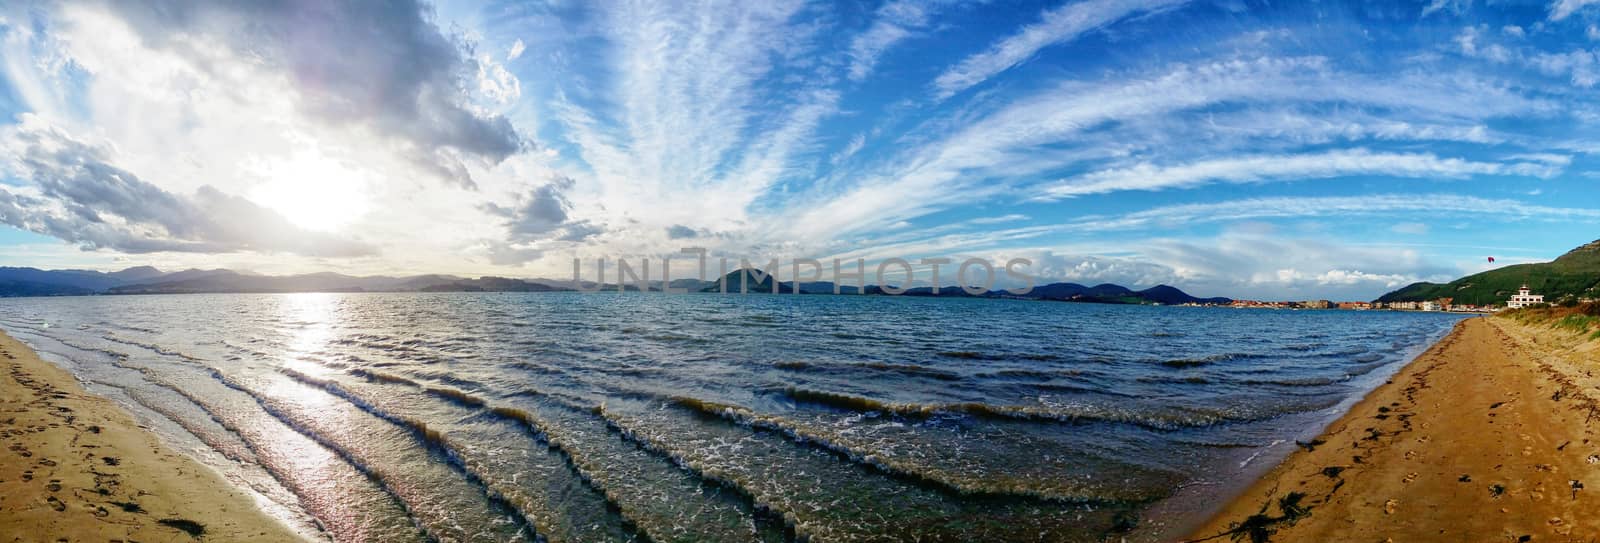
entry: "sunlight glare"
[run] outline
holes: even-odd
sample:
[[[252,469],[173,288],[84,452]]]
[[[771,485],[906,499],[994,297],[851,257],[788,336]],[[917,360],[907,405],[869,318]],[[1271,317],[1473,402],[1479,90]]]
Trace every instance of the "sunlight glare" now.
[[[370,204],[366,195],[371,184],[368,176],[362,171],[313,151],[304,151],[284,159],[258,162],[252,169],[267,182],[254,187],[249,194],[250,199],[282,215],[293,224],[307,229],[328,232],[336,231],[352,223],[368,211]]]

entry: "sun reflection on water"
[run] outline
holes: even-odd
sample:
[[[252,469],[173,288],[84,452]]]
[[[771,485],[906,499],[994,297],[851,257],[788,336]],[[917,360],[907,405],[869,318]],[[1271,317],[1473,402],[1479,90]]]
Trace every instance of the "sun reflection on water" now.
[[[278,299],[276,320],[281,330],[287,336],[283,343],[285,347],[277,358],[278,366],[284,370],[315,379],[327,379],[337,372],[321,360],[334,337],[337,326],[337,311],[341,296],[328,293],[296,293],[283,295]],[[267,392],[273,396],[304,405],[321,406],[335,401],[331,395],[305,384],[291,381],[282,381]]]

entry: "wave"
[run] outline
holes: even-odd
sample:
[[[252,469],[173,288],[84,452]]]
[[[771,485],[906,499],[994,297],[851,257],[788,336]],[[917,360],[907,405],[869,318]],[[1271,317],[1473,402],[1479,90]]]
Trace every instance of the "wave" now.
[[[239,413],[222,407],[228,403],[215,404],[216,394],[198,394],[192,386],[179,386],[158,375],[149,367],[122,366],[142,371],[153,384],[170,389],[196,406],[224,429],[239,437],[250,452],[259,458],[279,456],[285,451],[293,451],[301,455],[314,454],[313,448],[330,456],[325,469],[335,469],[332,464],[341,464],[351,470],[356,480],[370,481],[371,490],[342,485],[342,491],[327,487],[329,474],[312,474],[278,462],[263,462],[259,464],[268,475],[291,493],[301,498],[301,504],[316,520],[317,527],[328,532],[338,541],[357,540],[378,537],[390,540],[425,540],[421,527],[402,501],[372,473],[312,435],[307,435],[310,429],[298,428],[261,406],[268,419],[281,424],[290,437],[263,427],[259,422],[239,418]],[[203,373],[228,390],[242,393],[254,404],[259,404],[261,399],[213,369],[206,368]],[[364,507],[365,521],[354,523],[337,503],[358,502]],[[304,501],[307,496],[324,496],[323,492],[349,492],[327,496],[333,499],[314,499]],[[343,475],[331,474],[332,479],[339,480]],[[383,510],[394,508],[392,513]]]
[[[1257,403],[1222,407],[1200,406],[1119,406],[1073,400],[1062,402],[1045,401],[1038,405],[998,405],[976,402],[933,403],[929,404],[886,402],[860,396],[792,387],[787,387],[781,393],[797,402],[817,404],[850,411],[886,413],[909,418],[923,419],[941,415],[957,414],[980,418],[1040,422],[1082,423],[1099,422],[1134,425],[1160,431],[1211,426],[1224,423],[1262,420],[1289,413],[1321,409],[1338,404],[1337,395],[1324,395],[1315,402],[1296,404],[1285,403],[1272,405]]]
[[[348,371],[349,374],[380,382],[384,382],[394,384],[402,384],[414,386],[419,388],[423,387],[417,382],[407,378],[391,374],[364,369],[357,368]]]
[[[1247,360],[1268,358],[1266,355],[1251,353],[1223,353],[1197,358],[1184,358],[1163,360],[1158,364],[1174,368],[1186,368],[1202,366],[1220,362],[1239,360]]]
[[[939,356],[949,358],[969,360],[998,360],[1002,357],[986,353],[975,351],[942,351],[935,353]]]
[[[1031,379],[1045,381],[1063,377],[1077,377],[1084,373],[1080,370],[1044,370],[1022,369],[1006,369],[975,374],[974,377],[983,379],[996,378]]]
[[[525,361],[517,361],[506,364],[507,367],[511,367],[537,374],[548,375],[555,375],[565,373],[565,370],[549,365],[535,362]]]
[[[486,406],[488,402],[484,399],[463,391],[455,389],[439,387],[425,387],[425,392],[432,395],[440,397],[464,406],[480,408]]]
[[[1264,379],[1249,379],[1238,381],[1243,384],[1258,385],[1271,385],[1301,387],[1310,387],[1325,386],[1337,383],[1345,380],[1326,377],[1302,377],[1300,378]]]
[[[1210,378],[1198,375],[1176,376],[1148,375],[1137,377],[1136,381],[1147,383],[1160,384],[1208,384],[1212,382]]]
[[[827,364],[801,361],[785,361],[773,363],[772,367],[777,369],[802,372],[809,371],[819,371],[828,372],[840,370],[862,369],[901,374],[918,377],[925,377],[945,381],[958,381],[963,379],[962,375],[952,372],[914,364],[902,364],[875,362]]]
[[[439,516],[445,512],[431,505],[439,505],[438,500],[482,501],[479,511],[508,512],[519,534],[532,530],[535,524],[527,512],[509,500],[461,455],[461,446],[447,437],[445,433],[414,417],[399,415],[386,411],[331,379],[316,377],[288,368],[279,368],[279,372],[295,381],[320,389],[346,401],[360,411],[405,430],[430,449],[446,458],[443,469],[460,477],[467,485],[446,496],[439,495],[440,489],[430,484],[425,492],[413,481],[400,481],[410,477],[425,477],[432,483],[443,483],[451,479],[443,474],[417,475],[409,470],[428,469],[424,466],[407,465],[405,476],[395,471],[399,466],[364,458],[361,451],[323,436],[316,423],[304,413],[291,414],[272,399],[257,396],[258,403],[286,423],[343,456],[407,503],[407,510],[418,516],[425,512],[434,518],[423,527],[438,539],[462,539],[468,529],[454,517]],[[484,530],[495,524],[490,518],[483,518]],[[414,508],[413,504],[429,503],[430,507]]]
[[[855,443],[845,434],[807,425],[778,416],[758,413],[745,407],[685,396],[669,398],[670,403],[704,414],[720,417],[739,425],[776,432],[802,443],[808,443],[842,455],[850,460],[896,476],[902,477],[967,496],[1011,496],[1075,502],[1096,502],[1112,499],[1103,492],[1087,492],[1070,484],[1063,485],[1057,480],[1023,477],[1008,477],[1005,469],[987,469],[985,477],[964,477],[946,470],[938,464],[929,465],[916,462],[922,455],[914,455],[909,459],[892,451],[875,451]],[[1114,499],[1138,501],[1156,497],[1146,493],[1135,490],[1117,495]]]

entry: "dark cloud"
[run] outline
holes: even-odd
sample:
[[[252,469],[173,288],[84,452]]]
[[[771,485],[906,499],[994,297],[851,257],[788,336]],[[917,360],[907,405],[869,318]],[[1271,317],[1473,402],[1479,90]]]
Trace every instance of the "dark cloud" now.
[[[484,204],[483,209],[487,212],[507,219],[508,241],[515,243],[523,243],[548,240],[565,241],[581,241],[602,232],[601,228],[587,221],[574,221],[570,217],[571,204],[564,192],[573,186],[574,181],[567,177],[558,177],[532,190],[512,208],[492,203]]]
[[[695,229],[682,225],[673,225],[666,229],[668,239],[687,239],[700,237],[701,233]]]
[[[331,2],[320,0],[257,1],[130,0],[106,2],[151,46],[185,54],[203,68],[209,65],[209,54],[192,50],[196,43],[223,43],[239,55],[287,72],[294,82],[300,106],[306,113],[329,122],[367,125],[376,133],[395,137],[407,155],[438,176],[474,188],[464,160],[472,157],[496,163],[519,151],[526,144],[506,118],[480,114],[468,106],[468,95],[480,69],[467,44],[443,34],[433,20],[433,8],[413,0],[364,0]]]
[[[571,203],[564,193],[575,184],[569,177],[556,177],[549,182],[530,191],[510,207],[490,202],[482,206],[483,211],[506,219],[507,240],[490,243],[490,262],[497,265],[520,264],[539,258],[544,250],[534,247],[543,242],[580,242],[605,231],[601,226],[585,220],[575,220],[570,217]]]
[[[17,130],[7,142],[19,174],[36,184],[38,197],[0,190],[0,222],[75,243],[87,249],[111,249],[131,253],[170,251],[205,253],[247,251],[291,253],[317,257],[341,257],[377,254],[372,246],[298,228],[276,213],[205,185],[191,198],[173,194],[109,163],[106,150],[82,143],[54,129],[25,126]]]

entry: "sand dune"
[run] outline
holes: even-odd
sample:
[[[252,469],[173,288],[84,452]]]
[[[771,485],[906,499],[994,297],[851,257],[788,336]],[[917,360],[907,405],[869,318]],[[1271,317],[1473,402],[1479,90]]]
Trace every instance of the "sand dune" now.
[[[1337,421],[1318,439],[1305,444],[1192,536],[1193,541],[1522,541],[1591,542],[1600,536],[1600,425],[1594,344],[1565,331],[1522,325],[1500,317],[1468,319]]]

